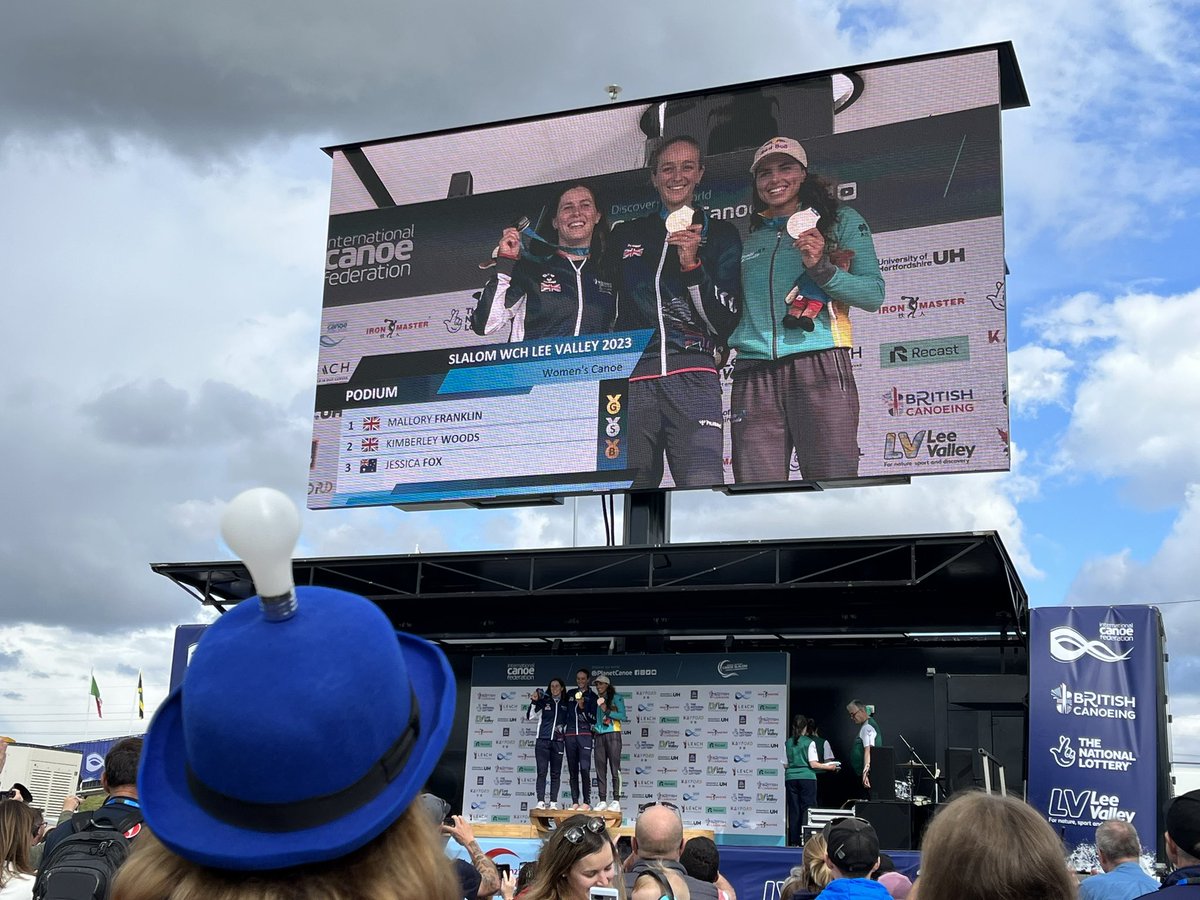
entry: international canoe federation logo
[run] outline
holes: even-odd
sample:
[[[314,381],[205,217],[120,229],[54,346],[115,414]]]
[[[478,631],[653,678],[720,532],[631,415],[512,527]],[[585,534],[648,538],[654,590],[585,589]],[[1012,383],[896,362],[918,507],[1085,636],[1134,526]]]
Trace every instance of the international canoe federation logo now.
[[[1071,627],[1063,625],[1053,628],[1050,633],[1050,654],[1057,662],[1068,663],[1076,661],[1086,655],[1102,662],[1111,663],[1118,663],[1128,659],[1133,650],[1132,646],[1123,654],[1117,652],[1106,644],[1098,640],[1090,640]]]
[[[87,775],[97,780],[104,769],[104,756],[93,752],[86,756],[84,768]]]

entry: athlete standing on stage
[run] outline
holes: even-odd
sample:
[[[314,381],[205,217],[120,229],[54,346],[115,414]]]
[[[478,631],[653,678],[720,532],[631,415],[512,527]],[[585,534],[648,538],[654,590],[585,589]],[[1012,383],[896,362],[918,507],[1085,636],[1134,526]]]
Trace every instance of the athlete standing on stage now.
[[[849,478],[858,475],[860,452],[858,442],[860,403],[850,357],[852,345],[851,308],[877,313],[884,299],[884,283],[870,229],[858,211],[840,203],[822,180],[808,170],[807,152],[794,138],[776,137],[762,145],[753,157],[750,229],[742,258],[743,312],[729,343],[736,351],[731,400],[732,463],[735,482],[775,483],[788,481],[791,452],[796,451],[801,476],[807,480]]]
[[[723,418],[721,388],[714,358],[715,348],[724,344],[737,322],[739,310],[741,239],[733,226],[697,209],[672,218],[670,214],[693,208],[695,191],[705,173],[698,142],[682,135],[660,145],[650,159],[651,180],[661,199],[661,211],[616,226],[609,237],[607,256],[621,302],[617,330],[652,329],[654,333],[629,382],[629,467],[636,470],[633,489],[657,489],[662,482],[664,452],[676,487],[708,487],[723,483]]]
[[[608,676],[600,673],[595,680],[598,712],[595,727],[595,759],[599,800],[596,810],[619,812],[622,787],[620,768],[622,749],[622,730],[626,715],[624,701],[612,686]],[[606,763],[612,779],[612,803],[606,806],[607,792]]]
[[[617,310],[617,299],[611,283],[600,276],[606,227],[594,190],[587,185],[575,185],[562,190],[552,202],[556,213],[550,223],[553,231],[523,253],[520,232],[512,227],[504,229],[498,246],[496,272],[484,288],[474,314],[473,329],[479,335],[494,333],[511,323],[509,342],[611,331]],[[546,256],[534,255],[544,249]]]
[[[583,667],[576,672],[576,687],[567,693],[567,723],[564,736],[572,799],[572,809],[589,810],[591,801],[591,760],[593,748],[593,729],[597,715],[597,696],[590,689],[591,671]],[[582,804],[580,800],[580,783],[582,779]]]
[[[546,809],[546,777],[549,770],[550,796],[549,809],[558,809],[562,761],[564,750],[564,733],[569,715],[569,709],[565,694],[565,682],[557,677],[550,679],[547,691],[537,690],[531,695],[527,718],[538,721],[538,732],[535,744],[537,809]]]

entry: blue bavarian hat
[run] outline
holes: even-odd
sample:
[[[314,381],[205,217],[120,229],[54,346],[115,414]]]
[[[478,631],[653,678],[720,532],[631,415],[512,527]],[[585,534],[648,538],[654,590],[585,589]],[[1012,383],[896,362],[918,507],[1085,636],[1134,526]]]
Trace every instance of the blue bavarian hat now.
[[[239,603],[204,632],[183,681],[157,712],[146,735],[139,777],[139,795],[148,825],[163,844],[180,856],[206,866],[236,870],[269,870],[334,859],[358,849],[386,830],[410,805],[437,764],[448,738],[454,712],[455,680],[441,649],[420,638],[394,630],[381,609],[359,595],[317,587],[296,588],[294,612],[274,621],[257,599]]]
[[[170,850],[196,863],[231,870],[270,870],[335,859],[366,845],[399,818],[434,769],[447,741],[454,713],[455,681],[441,650],[422,639],[395,631],[381,610],[362,596],[326,588],[293,586],[290,554],[300,530],[299,514],[289,498],[273,489],[260,488],[242,493],[230,503],[222,519],[222,534],[245,562],[261,595],[228,611],[202,635],[182,683],[157,712],[146,735],[137,785],[147,824]]]

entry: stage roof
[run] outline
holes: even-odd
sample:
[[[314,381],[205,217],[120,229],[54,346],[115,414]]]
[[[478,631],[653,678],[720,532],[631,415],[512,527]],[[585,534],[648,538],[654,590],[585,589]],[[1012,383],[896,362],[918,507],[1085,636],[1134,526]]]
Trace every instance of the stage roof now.
[[[956,641],[1024,645],[1028,622],[1028,598],[1010,558],[996,532],[954,534],[581,548],[298,559],[293,564],[297,585],[315,584],[360,593],[380,605],[398,628],[449,644],[523,644],[605,640],[642,647],[659,642],[737,641],[740,645],[778,641]],[[152,570],[171,579],[203,603],[222,609],[255,593],[246,568],[238,561],[153,564]]]

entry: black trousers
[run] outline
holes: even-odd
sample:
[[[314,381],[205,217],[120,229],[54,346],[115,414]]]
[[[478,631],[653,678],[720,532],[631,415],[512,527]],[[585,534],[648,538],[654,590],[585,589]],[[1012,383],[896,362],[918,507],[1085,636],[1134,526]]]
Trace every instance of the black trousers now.
[[[564,741],[538,738],[535,743],[535,756],[537,773],[536,780],[536,790],[538,801],[543,802],[547,800],[546,791],[546,777],[549,770],[550,792],[549,800],[555,802],[559,799],[562,762],[564,750]]]
[[[569,772],[572,803],[578,803],[580,799],[580,781],[582,776],[582,801],[590,806],[591,802],[591,761],[593,745],[591,733],[565,736],[565,749]]]
[[[723,483],[723,457],[724,433],[720,381],[716,371],[687,371],[662,377],[629,382],[629,466],[637,470],[632,487],[636,489],[656,489],[662,484],[664,453],[676,487],[711,487]]]
[[[787,844],[791,846],[800,846],[803,826],[807,817],[807,810],[817,805],[817,781],[813,779],[789,779],[785,781],[787,816]]]

